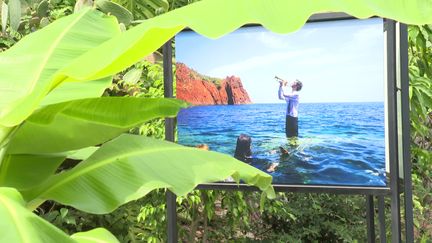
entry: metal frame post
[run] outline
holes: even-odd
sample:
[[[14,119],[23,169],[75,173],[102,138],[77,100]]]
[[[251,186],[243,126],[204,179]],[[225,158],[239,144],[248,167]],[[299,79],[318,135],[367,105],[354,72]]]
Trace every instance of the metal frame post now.
[[[390,114],[388,123],[389,139],[389,150],[392,151],[389,155],[391,199],[391,214],[392,242],[401,242],[400,201],[399,175],[398,150],[397,121],[397,89],[396,85],[397,73],[396,67],[397,63],[396,50],[396,21],[386,19],[387,41],[387,63],[388,91],[391,92],[388,96],[388,109]]]
[[[166,193],[167,217],[167,243],[174,243],[178,242],[177,220],[176,203],[176,195],[170,191],[167,190]],[[173,98],[173,81],[172,58],[172,39],[163,45],[163,59],[164,81],[164,97],[169,98]],[[174,129],[175,124],[173,118],[165,118],[165,139],[168,141],[174,142],[175,138]]]
[[[366,211],[367,231],[367,239],[368,243],[372,243],[375,242],[375,237],[376,239],[375,233],[374,210],[375,212],[374,204],[374,200],[373,195],[367,195],[366,198]]]
[[[378,196],[378,217],[380,234],[379,239],[380,239],[380,243],[386,243],[386,235],[385,216],[385,203],[384,196]]]
[[[410,133],[409,88],[408,52],[408,36],[407,25],[398,22],[398,33],[399,59],[400,90],[401,108],[401,121],[402,137],[400,142],[402,143],[402,153],[403,177],[404,186],[403,189],[404,195],[405,229],[405,239],[407,243],[414,242],[413,208],[412,191],[412,174],[411,176],[412,169],[410,153],[410,144],[411,140]]]

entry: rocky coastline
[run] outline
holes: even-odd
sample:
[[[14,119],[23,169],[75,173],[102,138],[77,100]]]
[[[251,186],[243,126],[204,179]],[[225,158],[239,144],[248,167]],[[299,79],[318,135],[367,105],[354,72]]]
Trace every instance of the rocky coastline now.
[[[188,67],[186,64],[177,62],[176,65],[176,84],[177,98],[184,100],[194,105],[226,105],[249,104],[252,102],[239,77],[233,76],[227,76],[226,78],[222,79],[205,76]]]

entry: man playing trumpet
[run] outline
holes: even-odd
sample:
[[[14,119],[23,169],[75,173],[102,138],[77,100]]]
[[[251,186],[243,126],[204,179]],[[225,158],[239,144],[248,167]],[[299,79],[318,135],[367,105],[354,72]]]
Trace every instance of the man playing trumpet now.
[[[287,138],[298,137],[298,112],[299,96],[298,92],[302,89],[302,81],[296,80],[290,83],[276,76],[274,77],[279,81],[279,85],[278,96],[280,100],[285,100],[287,104],[286,117],[285,130]],[[291,92],[286,93],[283,88],[288,86],[292,87],[291,88]]]

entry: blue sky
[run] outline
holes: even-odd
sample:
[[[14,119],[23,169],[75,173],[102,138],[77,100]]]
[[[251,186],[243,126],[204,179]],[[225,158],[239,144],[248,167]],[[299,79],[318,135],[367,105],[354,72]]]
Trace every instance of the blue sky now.
[[[182,32],[176,36],[176,60],[185,64],[202,74],[209,76],[222,78],[232,75],[240,77],[251,98],[253,103],[278,103],[277,93],[278,85],[274,78],[275,75],[289,80],[300,79],[303,83],[303,88],[300,94],[300,102],[304,103],[317,102],[371,102],[384,101],[384,38],[382,20],[377,18],[364,20],[351,20],[311,23],[306,24],[301,30],[288,34],[275,34],[262,27],[249,27],[243,28],[217,39],[210,39],[201,36],[191,31]]]

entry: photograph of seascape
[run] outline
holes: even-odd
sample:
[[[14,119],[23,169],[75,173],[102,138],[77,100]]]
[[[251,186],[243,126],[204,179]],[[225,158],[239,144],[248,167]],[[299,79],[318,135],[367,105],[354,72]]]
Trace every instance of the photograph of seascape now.
[[[209,39],[190,31],[183,31],[175,37],[176,79],[176,97],[192,104],[190,108],[182,110],[177,117],[178,144],[225,153],[272,175],[274,184],[311,185],[386,186],[384,99],[384,41],[382,19],[365,19],[308,23],[299,31],[288,34],[272,33],[260,26],[243,27],[218,39]]]

